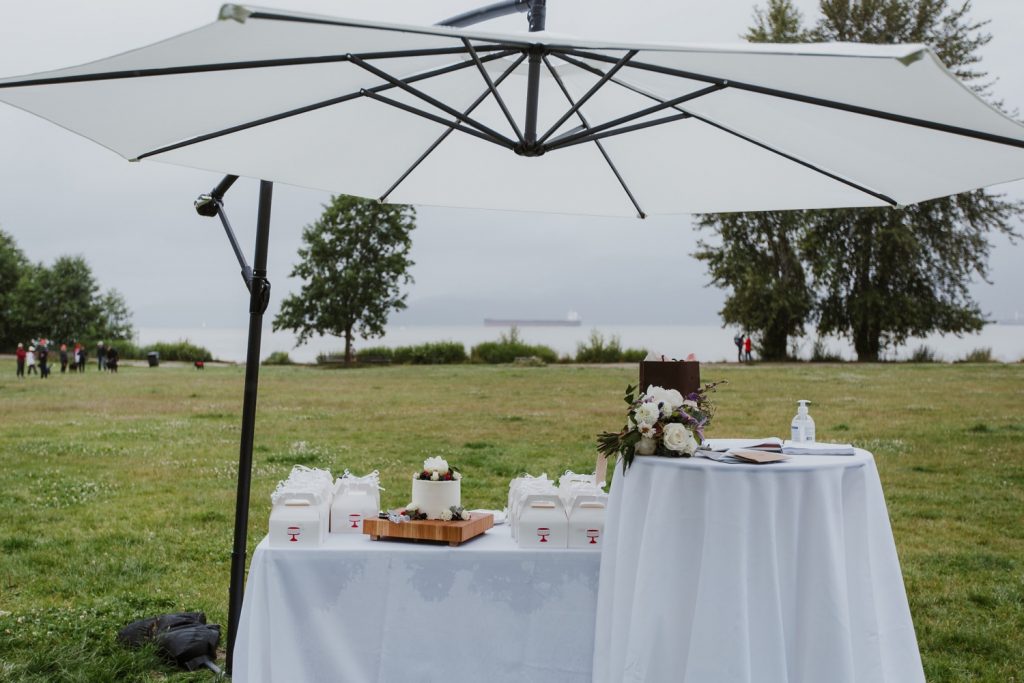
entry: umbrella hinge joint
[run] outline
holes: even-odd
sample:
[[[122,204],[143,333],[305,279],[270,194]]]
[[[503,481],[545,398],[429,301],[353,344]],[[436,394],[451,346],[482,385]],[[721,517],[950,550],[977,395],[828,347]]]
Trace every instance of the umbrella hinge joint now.
[[[544,155],[547,150],[545,146],[535,141],[534,142],[526,141],[526,142],[517,144],[512,148],[516,155],[527,157],[538,157]]]
[[[249,313],[263,315],[267,309],[269,305],[271,289],[271,284],[265,274],[253,274],[249,282],[251,295]]]

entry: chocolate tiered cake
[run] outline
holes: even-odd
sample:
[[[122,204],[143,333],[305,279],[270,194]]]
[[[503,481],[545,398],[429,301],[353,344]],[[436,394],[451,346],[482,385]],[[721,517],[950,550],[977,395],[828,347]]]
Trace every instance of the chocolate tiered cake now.
[[[668,389],[678,390],[684,397],[697,391],[700,386],[700,365],[698,361],[645,361],[640,362],[639,377],[639,389],[642,394],[651,386],[658,386]]]

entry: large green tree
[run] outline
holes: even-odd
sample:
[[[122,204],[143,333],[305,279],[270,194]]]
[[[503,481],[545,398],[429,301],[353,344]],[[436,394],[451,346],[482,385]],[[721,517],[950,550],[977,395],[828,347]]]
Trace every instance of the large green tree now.
[[[764,345],[770,335],[764,322],[796,310],[788,302],[803,301],[809,286],[816,301],[807,318],[817,320],[819,333],[837,333],[851,338],[859,360],[877,360],[886,347],[903,343],[907,337],[936,331],[960,333],[978,330],[985,322],[978,305],[971,299],[968,287],[973,277],[986,278],[991,233],[1014,235],[1011,224],[1024,207],[982,190],[904,208],[790,212],[792,218],[782,219],[773,214],[749,215],[745,220],[749,229],[740,239],[761,232],[792,246],[810,280],[778,277],[774,282],[778,294],[762,304],[773,308],[769,315],[748,302],[758,300],[748,289],[761,283],[734,277],[744,255],[723,241],[738,219],[728,216],[704,216],[699,224],[722,237],[721,243],[703,243],[697,256],[707,262],[713,283],[732,286],[723,314],[727,322],[736,322],[759,331]],[[778,42],[833,41],[930,44],[947,66],[980,94],[987,97],[990,85],[979,66],[978,50],[991,39],[982,22],[970,20],[970,0],[954,5],[947,0],[820,0],[820,18],[808,29],[790,0],[770,0],[766,8],[755,10],[755,23],[746,36],[749,40]],[[799,334],[800,325],[792,324],[787,334]]]
[[[414,264],[410,257],[411,233],[415,226],[415,211],[411,206],[382,204],[377,201],[344,195],[332,198],[318,221],[304,228],[303,235],[304,246],[299,250],[300,261],[290,274],[303,280],[300,292],[286,298],[273,322],[273,330],[288,329],[298,333],[298,344],[305,343],[310,336],[327,334],[344,338],[346,363],[352,363],[355,334],[367,339],[382,336],[390,312],[405,309],[406,294],[401,291],[403,286],[413,281],[408,269]]]
[[[11,236],[0,229],[0,348],[5,349],[16,344],[22,329],[13,311],[15,294],[22,273],[29,263]]]
[[[87,262],[81,257],[64,256],[57,258],[51,266],[29,263],[11,237],[0,230],[0,346],[7,348],[36,337],[43,337],[60,341],[109,339],[114,340],[131,339],[134,333],[131,321],[131,313],[122,295],[114,289],[102,292]]]
[[[768,213],[740,213],[703,216],[699,220],[698,226],[715,229],[721,243],[714,246],[702,241],[695,257],[705,261],[714,286],[732,288],[720,315],[726,323],[738,325],[751,332],[763,360],[779,360],[787,358],[788,337],[802,335],[805,321],[811,313],[814,299],[797,246],[802,234],[801,216],[796,212],[772,212]]]

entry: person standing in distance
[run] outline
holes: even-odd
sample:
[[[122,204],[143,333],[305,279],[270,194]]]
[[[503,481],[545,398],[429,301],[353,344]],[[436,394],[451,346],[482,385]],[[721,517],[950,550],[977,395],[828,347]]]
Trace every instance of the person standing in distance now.
[[[30,344],[27,354],[26,359],[26,363],[28,367],[27,374],[37,374],[36,365],[35,346]]]
[[[16,351],[16,366],[17,364],[16,376],[20,378],[24,378],[25,372],[26,357],[27,353],[23,344],[19,342]]]
[[[107,360],[106,352],[103,341],[99,341],[97,347],[98,368],[101,372],[106,369]]]

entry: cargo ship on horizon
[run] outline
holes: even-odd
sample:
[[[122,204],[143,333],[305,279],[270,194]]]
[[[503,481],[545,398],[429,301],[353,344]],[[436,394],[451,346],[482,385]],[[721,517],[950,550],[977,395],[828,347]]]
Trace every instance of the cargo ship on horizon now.
[[[488,327],[578,327],[583,323],[578,313],[574,311],[570,311],[564,319],[508,319],[484,318],[484,325]]]

